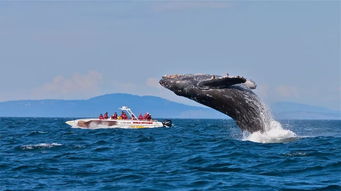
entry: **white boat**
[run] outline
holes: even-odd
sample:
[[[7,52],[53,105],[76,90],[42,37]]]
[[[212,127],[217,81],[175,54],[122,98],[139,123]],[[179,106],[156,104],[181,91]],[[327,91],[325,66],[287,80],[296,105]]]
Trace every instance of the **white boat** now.
[[[125,112],[130,116],[129,119],[100,119],[96,118],[80,119],[70,121],[66,121],[66,123],[74,128],[84,128],[88,129],[107,128],[150,128],[165,127],[169,127],[173,124],[170,120],[165,120],[161,122],[156,120],[138,120],[130,108],[126,106],[123,106],[119,109]]]

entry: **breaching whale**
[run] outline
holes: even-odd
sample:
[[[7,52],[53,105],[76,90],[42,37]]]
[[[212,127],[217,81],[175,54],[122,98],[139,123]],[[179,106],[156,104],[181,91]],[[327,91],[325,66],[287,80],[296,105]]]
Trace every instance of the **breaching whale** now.
[[[169,75],[163,76],[159,83],[164,87],[172,91],[177,95],[186,97],[200,103],[217,110],[233,118],[241,129],[252,133],[258,131],[265,131],[270,122],[271,116],[265,106],[260,100],[259,97],[251,90],[256,88],[255,82],[239,76],[222,76],[206,74],[187,74],[181,75],[175,74],[177,75]]]

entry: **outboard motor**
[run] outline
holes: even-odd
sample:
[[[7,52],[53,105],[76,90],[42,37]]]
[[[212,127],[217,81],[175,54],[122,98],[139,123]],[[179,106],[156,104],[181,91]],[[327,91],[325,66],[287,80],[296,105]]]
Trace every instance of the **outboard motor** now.
[[[171,127],[172,125],[172,121],[170,120],[166,120],[162,121],[163,126],[166,127]]]

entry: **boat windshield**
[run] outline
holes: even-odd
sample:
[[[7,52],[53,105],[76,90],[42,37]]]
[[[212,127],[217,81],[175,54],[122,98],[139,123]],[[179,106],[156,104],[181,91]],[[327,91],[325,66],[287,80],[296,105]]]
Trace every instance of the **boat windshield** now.
[[[136,118],[136,116],[129,107],[125,106],[121,106],[123,107],[119,108],[120,110],[125,111],[130,115],[130,118]]]

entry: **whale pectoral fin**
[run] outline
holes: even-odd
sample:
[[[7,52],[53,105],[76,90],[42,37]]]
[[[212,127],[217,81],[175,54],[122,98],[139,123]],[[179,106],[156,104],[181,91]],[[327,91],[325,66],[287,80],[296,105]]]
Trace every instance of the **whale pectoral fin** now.
[[[200,87],[205,88],[205,87],[221,89],[219,88],[226,88],[233,85],[238,84],[245,83],[246,81],[246,79],[242,77],[238,76],[236,77],[227,77],[215,78],[208,80],[202,81],[198,84],[199,86]]]

